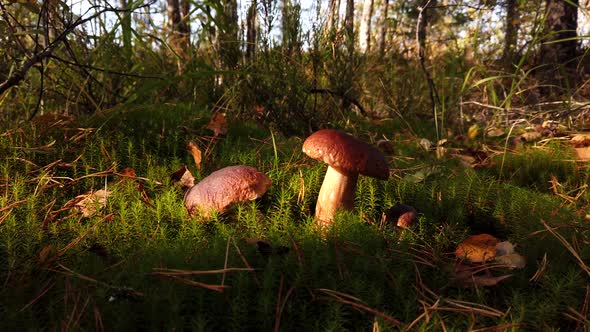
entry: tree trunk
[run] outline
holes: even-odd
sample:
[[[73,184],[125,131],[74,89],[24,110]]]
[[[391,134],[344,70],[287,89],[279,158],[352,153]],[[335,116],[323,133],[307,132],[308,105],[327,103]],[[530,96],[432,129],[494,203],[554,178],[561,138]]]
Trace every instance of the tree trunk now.
[[[291,13],[291,9],[292,5],[290,0],[282,0],[281,26],[282,40],[282,47],[284,55],[289,56],[292,54],[292,35],[291,16],[290,18]]]
[[[541,55],[542,63],[550,63],[552,64],[563,63],[574,58],[576,55],[577,40],[571,40],[556,42],[556,41],[568,38],[573,38],[577,36],[577,10],[578,0],[572,0],[571,2],[576,4],[576,7],[563,0],[547,0],[546,11],[547,18],[545,23],[546,35],[544,42],[541,46]]]
[[[131,38],[132,34],[131,27],[131,14],[129,11],[121,12],[122,17],[121,18],[122,39],[123,43],[123,52],[124,56],[127,66],[131,66],[131,59],[133,51],[132,52]],[[129,10],[128,3],[129,0],[120,0],[120,5],[122,10]]]
[[[422,8],[418,29],[418,40],[421,53],[425,52],[427,34],[427,30],[429,23],[429,8],[435,7],[437,4],[437,0],[422,0],[421,8]]]
[[[300,55],[300,6],[297,4],[293,5],[290,0],[283,0],[282,17],[282,22],[283,54],[288,57],[290,57],[294,54]]]
[[[189,50],[190,46],[190,35],[191,31],[190,24],[190,0],[180,0],[181,14],[181,20],[179,26],[179,31],[181,40],[180,41],[183,47],[184,51],[184,55],[187,55],[187,51]]]
[[[518,0],[507,0],[506,5],[506,11],[505,34],[504,46],[502,58],[502,62],[507,69],[511,68],[513,63],[515,60],[515,51],[517,43],[518,32],[520,25],[520,19],[519,14],[517,8],[518,4]]]
[[[180,33],[181,16],[180,5],[179,0],[167,0],[167,28],[169,36],[168,42],[173,51],[176,53],[177,71],[179,75],[183,73],[183,62],[181,61],[183,50]]]
[[[363,6],[363,10],[359,30],[359,45],[360,51],[366,53],[370,52],[371,42],[371,22],[373,14],[374,0],[364,0]]]
[[[215,48],[219,54],[219,59],[221,60],[220,69],[225,70],[233,70],[237,69],[241,55],[240,52],[238,35],[239,29],[238,23],[237,0],[222,0],[223,10],[217,14],[218,22],[216,41]],[[218,77],[218,83],[222,83],[222,77]]]
[[[385,53],[385,49],[387,33],[389,23],[388,22],[388,18],[389,0],[382,0],[381,16],[378,25],[377,29],[378,33],[377,38],[377,45],[380,58],[383,57]]]
[[[257,35],[257,5],[256,0],[253,0],[247,12],[247,19],[246,26],[247,24],[246,41],[246,60],[248,63],[252,62],[255,56],[256,49]]]
[[[577,36],[577,22],[578,0],[565,1],[563,0],[547,0],[546,8],[545,37],[540,49],[539,64],[543,66],[540,70],[542,73],[542,79],[546,85],[557,84],[563,88],[569,87],[569,81],[576,66],[575,58],[577,53],[577,40],[573,39]]]
[[[181,19],[179,0],[167,0],[167,16],[168,20],[167,23],[167,27],[169,34],[169,43],[174,50],[177,51],[179,47],[179,40],[178,35],[179,27]]]
[[[353,56],[355,48],[355,44],[354,21],[354,0],[347,0],[346,5],[346,12],[344,24],[346,40],[347,49],[349,56]]]
[[[340,2],[339,0],[329,0],[328,10],[327,17],[324,29],[324,34],[330,36],[328,35],[332,35],[333,31],[338,28],[337,26],[339,14],[339,10]]]

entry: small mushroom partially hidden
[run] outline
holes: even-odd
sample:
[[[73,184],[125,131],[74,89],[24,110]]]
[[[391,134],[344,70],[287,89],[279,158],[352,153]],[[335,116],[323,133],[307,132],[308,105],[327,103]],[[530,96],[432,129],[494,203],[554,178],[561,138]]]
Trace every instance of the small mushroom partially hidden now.
[[[415,208],[409,205],[403,204],[397,204],[385,212],[386,217],[386,221],[397,226],[401,228],[406,229],[410,227],[416,223],[417,217],[417,212]]]
[[[308,137],[305,141],[302,149],[305,154],[312,158],[323,161],[329,165],[323,183],[321,187],[316,205],[316,220],[321,227],[330,227],[338,209],[352,210],[354,206],[354,200],[358,176],[360,174],[385,180],[389,178],[389,167],[384,157],[378,149],[345,133],[336,130],[324,129],[316,132]]]
[[[191,216],[200,215],[205,218],[209,218],[215,213],[224,213],[233,203],[257,199],[263,195],[271,185],[271,179],[263,173],[250,166],[239,165],[226,167],[212,173],[187,191],[184,198],[184,204]]]

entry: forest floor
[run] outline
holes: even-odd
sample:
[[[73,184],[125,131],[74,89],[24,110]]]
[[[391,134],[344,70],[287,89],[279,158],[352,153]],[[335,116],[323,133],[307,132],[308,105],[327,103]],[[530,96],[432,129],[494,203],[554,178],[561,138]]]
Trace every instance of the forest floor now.
[[[590,168],[583,155],[588,145],[584,136],[565,133],[552,125],[485,130],[474,125],[436,142],[433,126],[391,119],[370,122],[353,118],[340,128],[382,149],[392,171],[388,181],[359,177],[354,211],[339,213],[329,232],[318,232],[312,213],[327,166],[302,154],[303,137],[286,137],[254,122],[234,121],[181,104],[101,113],[81,122],[65,117],[40,116],[30,123],[0,129],[0,330],[201,330],[316,331],[365,330],[482,331],[524,330],[537,331],[587,331],[590,327],[590,235],[588,179]],[[252,166],[269,176],[273,184],[263,197],[237,206],[209,221],[189,216],[183,204],[184,191],[171,176],[185,165],[197,181],[219,168],[239,164]],[[418,212],[416,224],[405,230],[383,216],[395,204],[412,205]],[[484,262],[458,256],[457,246],[468,243],[486,258]],[[467,239],[484,233],[494,237],[492,249],[482,249]],[[193,141],[192,154],[185,146]]]

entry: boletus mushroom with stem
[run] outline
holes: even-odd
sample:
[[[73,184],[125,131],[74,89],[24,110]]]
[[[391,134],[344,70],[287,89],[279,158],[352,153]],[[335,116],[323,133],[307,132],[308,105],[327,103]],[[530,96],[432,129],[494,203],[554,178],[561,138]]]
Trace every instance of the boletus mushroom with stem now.
[[[233,204],[239,202],[253,200],[262,196],[271,185],[271,181],[269,177],[255,168],[243,165],[229,166],[213,172],[187,191],[184,197],[184,204],[191,216],[199,215],[207,219],[211,218],[214,213],[223,213]]]
[[[359,174],[385,180],[389,179],[389,167],[384,157],[378,149],[346,133],[330,129],[322,129],[309,136],[305,141],[302,149],[305,154],[312,158],[325,162],[328,166],[324,180],[320,189],[316,205],[315,216],[319,225],[324,228],[331,226],[335,215],[338,210],[352,210],[354,206],[355,191]]]

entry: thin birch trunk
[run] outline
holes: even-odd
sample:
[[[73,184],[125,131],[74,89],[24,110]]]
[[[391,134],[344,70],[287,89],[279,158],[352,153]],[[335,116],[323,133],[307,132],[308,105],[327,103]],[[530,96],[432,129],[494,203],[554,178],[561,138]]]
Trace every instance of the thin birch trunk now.
[[[382,0],[381,14],[378,26],[376,30],[378,31],[377,39],[376,43],[378,48],[378,50],[380,57],[384,57],[385,51],[386,42],[388,27],[389,25],[388,20],[389,0]]]
[[[371,23],[373,14],[374,0],[364,0],[363,6],[363,10],[359,28],[359,48],[361,52],[366,53],[370,53],[371,43]]]

